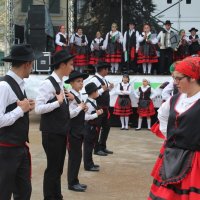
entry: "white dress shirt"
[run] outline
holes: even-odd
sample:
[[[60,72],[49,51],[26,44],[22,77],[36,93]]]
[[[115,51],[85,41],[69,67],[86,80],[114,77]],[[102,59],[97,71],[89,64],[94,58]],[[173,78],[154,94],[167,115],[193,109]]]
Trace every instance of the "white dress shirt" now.
[[[109,32],[108,32],[104,41],[104,43],[103,48],[106,49],[107,49],[107,48],[109,37],[110,34],[112,38],[113,37],[117,35],[119,36],[119,43],[121,43],[122,45],[123,41],[123,36],[121,32],[117,31],[113,32],[111,31]]]
[[[56,91],[54,87],[50,81],[51,80],[48,79],[44,80],[40,87],[38,91],[38,94],[36,98],[35,112],[38,114],[42,114],[50,112],[59,107],[60,107],[60,105],[58,101],[53,102],[51,103],[47,103],[48,101],[53,99],[55,97]],[[61,92],[64,92],[63,86],[63,82],[54,71],[51,75],[56,81],[59,85],[61,89]]]
[[[150,34],[151,36],[151,32],[150,32],[148,33],[147,34],[147,39],[150,35],[150,38],[147,40],[150,40],[152,44],[156,44],[158,41],[156,37],[155,38],[151,38]],[[139,37],[138,40],[139,42],[143,42],[144,40],[145,33],[143,31],[142,33]]]
[[[174,82],[172,79],[167,86],[163,89],[162,94],[162,99],[165,100],[165,101],[173,95],[174,86]]]
[[[103,38],[95,38],[94,40],[92,40],[91,45],[90,45],[91,51],[93,51],[96,50],[94,49],[94,44],[100,44],[103,41]],[[102,47],[103,47],[103,46]],[[103,48],[102,48],[103,49]]]
[[[128,83],[126,83],[126,84],[122,82],[121,84],[123,88],[123,92],[121,89],[120,91],[120,83],[117,85],[116,92],[117,95],[130,95],[131,93],[131,85]]]
[[[15,121],[24,116],[24,113],[22,109],[18,106],[13,110],[7,113],[5,113],[7,106],[8,106],[18,101],[19,100],[8,83],[4,81],[1,81],[0,84],[0,89],[1,93],[0,98],[0,128],[13,125],[15,122]],[[21,89],[24,94],[24,80],[22,79],[16,74],[11,70],[9,70],[7,74],[8,75],[10,76],[17,82]]]
[[[151,88],[151,92],[150,99],[154,99],[157,95],[157,94],[154,89]],[[149,85],[145,86],[142,85],[141,88],[142,92],[148,91],[147,90],[150,86]],[[139,88],[138,88],[135,93],[136,98],[138,98],[139,100],[140,94]]]
[[[167,47],[171,47],[170,36],[171,28],[170,30],[166,30],[165,28],[166,33],[165,33],[162,31],[161,30],[157,37],[157,40],[160,41],[161,47],[160,45],[160,49],[166,49]],[[167,37],[167,43],[165,47],[165,44],[165,37]]]
[[[184,112],[190,108],[199,98],[200,100],[200,91],[193,96],[191,97],[187,97],[187,95],[183,93],[180,96],[180,97],[177,102],[175,106],[176,111],[180,114]],[[162,104],[158,111],[158,118],[160,122],[160,129],[162,133],[166,134],[167,130],[168,121],[170,108],[170,102],[171,98],[170,97],[167,101]]]
[[[69,106],[70,116],[71,119],[77,116],[82,110],[83,109],[79,106],[78,105],[77,101],[74,99],[74,100],[69,102]],[[80,93],[76,91],[72,88],[70,91],[71,92],[81,101],[82,101],[82,98],[81,93]]]
[[[60,35],[63,35],[66,40],[67,36],[68,35],[61,33],[63,32],[59,32],[58,34],[57,32],[55,43],[60,46],[63,46],[65,44],[61,42],[60,41]]]
[[[130,29],[124,33],[123,46],[123,50],[126,51],[126,44],[127,40],[126,42],[127,34],[128,31],[130,38],[131,36],[133,33],[134,31],[135,33],[135,29],[131,30]],[[136,52],[138,52],[139,46],[139,40],[138,42],[139,37],[139,33],[140,32],[136,31]]]
[[[97,87],[101,86],[101,84],[97,78],[96,77],[92,77],[90,81],[91,82],[95,83]],[[95,74],[95,75],[102,79],[104,81],[105,85],[107,85],[108,87],[109,83],[105,78],[106,77],[102,77],[100,74],[96,73]],[[98,92],[100,96],[102,95],[104,91],[103,88],[99,88],[101,89],[98,89]]]
[[[87,121],[92,120],[98,117],[97,113],[95,112],[94,114],[90,114],[94,111],[96,111],[96,109],[92,106],[90,102],[87,102],[86,104],[88,108],[87,112],[85,114],[85,120]],[[89,100],[95,104],[96,105],[97,105],[96,102],[96,100],[89,97],[88,96],[88,100]]]

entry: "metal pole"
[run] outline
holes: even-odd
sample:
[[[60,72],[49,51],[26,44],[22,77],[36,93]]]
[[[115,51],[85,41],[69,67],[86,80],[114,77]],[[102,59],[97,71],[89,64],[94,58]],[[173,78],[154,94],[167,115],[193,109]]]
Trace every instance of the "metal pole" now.
[[[180,22],[181,14],[181,10],[180,6],[181,0],[179,0],[178,9],[178,28],[180,31]]]
[[[121,0],[121,32],[123,35],[123,0]]]

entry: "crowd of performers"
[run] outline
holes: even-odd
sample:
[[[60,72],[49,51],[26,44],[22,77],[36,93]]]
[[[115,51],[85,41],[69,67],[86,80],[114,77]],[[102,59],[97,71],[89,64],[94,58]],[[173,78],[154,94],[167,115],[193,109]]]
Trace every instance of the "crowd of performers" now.
[[[170,20],[166,20],[163,30],[156,34],[151,32],[151,26],[147,23],[143,25],[143,29],[141,33],[137,30],[137,25],[133,22],[128,23],[128,30],[123,34],[119,31],[116,23],[111,24],[111,30],[103,38],[101,33],[97,30],[95,37],[89,45],[87,37],[83,32],[83,28],[78,27],[76,32],[70,37],[66,35],[64,26],[60,26],[59,31],[56,36],[56,52],[64,48],[68,48],[71,53],[76,55],[74,62],[75,69],[83,72],[86,67],[90,65],[94,66],[100,60],[107,62],[111,64],[111,73],[117,73],[120,71],[119,66],[121,64],[127,73],[131,73],[132,72],[136,74],[140,71],[144,74],[152,74],[152,64],[157,65],[157,72],[160,74],[168,74],[168,67],[175,61],[181,60],[187,56],[199,53],[200,55],[200,49],[199,38],[197,34],[198,30],[194,27],[189,30],[190,36],[186,36],[186,32],[182,29],[177,33],[172,30]]]
[[[93,154],[100,156],[107,156],[114,153],[107,148],[107,141],[110,130],[109,112],[110,98],[110,91],[114,88],[114,84],[106,80],[110,66],[108,62],[100,61],[95,65],[96,73],[85,86],[85,94],[81,93],[83,82],[89,75],[74,69],[73,64],[77,57],[66,50],[61,50],[55,53],[52,66],[54,70],[50,76],[44,80],[38,90],[38,94],[35,100],[29,99],[26,95],[24,84],[24,78],[28,78],[31,72],[33,63],[36,57],[30,45],[26,44],[14,45],[9,56],[2,59],[6,62],[11,62],[11,68],[1,80],[0,85],[1,94],[0,99],[0,199],[11,199],[12,194],[15,199],[30,199],[32,190],[31,181],[31,157],[28,146],[29,140],[29,112],[34,109],[37,115],[41,115],[40,128],[43,148],[46,155],[47,165],[43,178],[43,195],[45,200],[62,200],[61,180],[65,159],[66,151],[68,151],[68,164],[67,177],[69,190],[80,192],[86,191],[87,185],[80,182],[78,176],[83,154],[84,169],[89,172],[100,172],[100,166],[93,161]],[[158,111],[158,122],[151,129],[151,117],[155,112],[152,100],[155,95],[147,79],[143,79],[143,83],[134,93],[139,102],[137,111],[139,116],[137,130],[141,130],[142,119],[146,116],[148,128],[164,140],[159,157],[152,172],[154,179],[148,200],[162,199],[167,200],[195,200],[200,199],[199,167],[200,121],[199,114],[200,110],[200,56],[190,56],[171,65],[170,69],[173,79],[170,83],[162,85],[164,101]],[[122,76],[122,82],[118,84],[117,89],[118,97],[115,104],[113,114],[119,116],[122,125],[121,130],[128,130],[129,116],[133,113],[130,98],[131,90],[128,73]],[[64,86],[63,77],[69,76],[65,83],[72,85],[68,91]],[[87,94],[86,101],[82,96]]]

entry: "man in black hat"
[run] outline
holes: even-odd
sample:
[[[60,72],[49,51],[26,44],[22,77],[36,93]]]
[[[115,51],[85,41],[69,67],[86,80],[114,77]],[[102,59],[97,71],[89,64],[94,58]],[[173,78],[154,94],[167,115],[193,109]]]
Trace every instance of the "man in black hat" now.
[[[80,91],[83,87],[83,80],[87,79],[90,76],[87,74],[81,73],[77,71],[73,71],[69,76],[69,79],[64,82],[69,84],[69,82],[72,87],[70,91],[70,93],[74,95],[74,100],[70,101],[69,104],[70,117],[71,119],[70,126],[70,130],[68,134],[68,154],[69,152],[68,161],[68,189],[71,190],[79,192],[83,192],[86,190],[87,186],[79,183],[78,175],[80,167],[82,156],[82,145],[85,132],[85,113],[87,109],[87,105],[83,102],[82,97]]]
[[[190,55],[198,54],[199,50],[200,52],[199,38],[197,34],[196,34],[198,31],[198,29],[197,29],[193,27],[194,28],[192,28],[188,31],[192,34],[189,36],[190,46],[189,44],[189,49]]]
[[[138,40],[139,36],[139,32],[135,30],[135,28],[136,24],[134,22],[130,22],[129,24],[128,22],[128,30],[124,33],[123,48],[125,56],[125,61],[127,64],[127,70],[128,72],[132,72],[137,73],[137,54],[139,47],[139,42]]]
[[[42,143],[47,159],[47,167],[44,174],[43,189],[44,196],[44,200],[53,200],[51,199],[62,200],[63,198],[61,192],[61,176],[63,172],[63,169],[66,152],[67,138],[67,133],[69,130],[70,117],[69,110],[69,106],[68,99],[72,99],[74,98],[72,94],[67,92],[67,90],[64,94],[63,83],[63,77],[69,75],[73,69],[73,61],[74,55],[70,55],[66,50],[61,50],[54,55],[54,63],[51,65],[54,69],[53,73],[42,83],[39,89],[37,98],[36,99],[36,104],[35,111],[37,114],[41,114],[40,129],[42,133]]]
[[[159,70],[160,74],[168,74],[169,72],[169,67],[173,62],[173,46],[174,48],[176,47],[178,42],[177,38],[177,34],[174,33],[171,29],[171,24],[170,20],[166,20],[166,21],[164,24],[164,30],[163,30],[159,33],[157,37],[158,41],[158,44],[160,48],[160,66]]]
[[[29,200],[31,196],[31,166],[29,149],[27,145],[29,141],[28,137],[29,127],[29,111],[33,110],[35,104],[33,100],[27,99],[26,94],[24,88],[24,78],[28,78],[30,73],[32,69],[33,62],[35,58],[33,50],[31,46],[27,44],[28,45],[16,45],[12,47],[11,52],[9,56],[2,59],[3,61],[11,63],[11,68],[5,76],[1,79],[0,86],[1,95],[0,96],[0,199],[5,200],[11,199],[12,194],[15,199],[23,199]]]
[[[110,96],[109,91],[113,89],[114,85],[113,84],[108,82],[105,78],[106,75],[107,77],[108,72],[108,68],[110,67],[109,63],[105,62],[99,61],[97,65],[96,66],[97,73],[95,75],[91,80],[91,82],[93,82],[97,85],[98,89],[99,97],[95,100],[97,100],[97,105],[101,108],[102,108],[104,112],[102,117],[102,121],[100,129],[99,139],[97,144],[95,144],[95,149],[94,151],[96,155],[105,156],[107,156],[107,154],[112,154],[113,152],[108,150],[106,146],[106,142],[108,138],[109,131],[110,131],[109,112],[110,100]]]

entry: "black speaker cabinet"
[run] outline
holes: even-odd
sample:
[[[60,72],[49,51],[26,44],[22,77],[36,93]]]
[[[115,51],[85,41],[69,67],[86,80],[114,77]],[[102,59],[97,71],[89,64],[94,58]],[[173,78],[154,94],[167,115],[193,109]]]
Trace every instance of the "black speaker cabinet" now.
[[[36,60],[35,59],[35,63],[34,61],[36,72],[50,72],[51,70],[51,66],[50,68],[51,62],[51,53],[49,52],[43,52],[42,54],[44,55]]]
[[[32,5],[31,4],[30,9],[28,13],[28,22],[31,30],[32,29],[44,29],[45,27],[45,6],[43,5]]]

